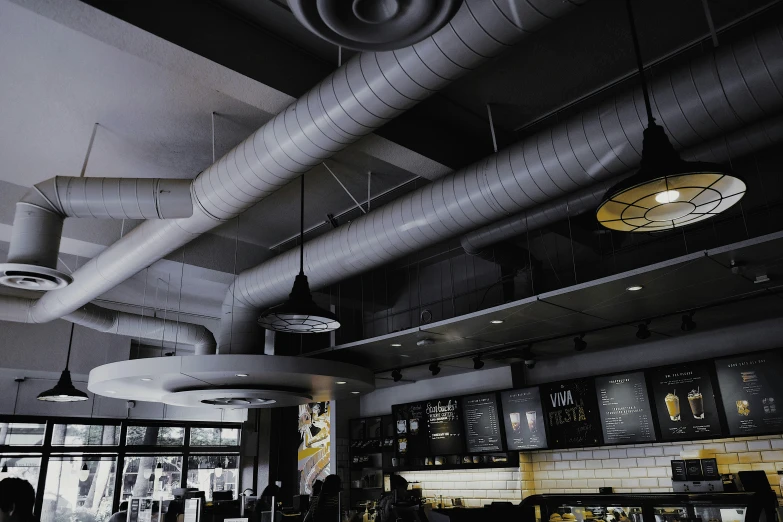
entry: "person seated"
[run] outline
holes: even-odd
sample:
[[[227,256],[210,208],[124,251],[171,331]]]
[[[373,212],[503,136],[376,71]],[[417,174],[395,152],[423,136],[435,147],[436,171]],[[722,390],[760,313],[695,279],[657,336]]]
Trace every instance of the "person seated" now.
[[[408,507],[416,507],[408,501],[408,483],[406,479],[398,475],[391,475],[390,480],[390,492],[384,494],[378,503],[376,517],[377,522],[394,522],[399,519],[404,520],[417,520],[408,510],[398,510],[397,507],[404,504]]]
[[[339,476],[333,474],[326,477],[321,488],[320,493],[311,505],[309,511],[302,522],[332,522],[338,519],[340,507],[340,501],[339,496],[341,488],[341,482]]]
[[[128,502],[124,501],[120,503],[118,512],[115,513],[110,516],[107,522],[126,522],[127,518]]]
[[[6,478],[0,482],[0,522],[31,522],[34,520],[33,511],[35,500],[35,492],[33,487],[28,481],[18,478]]]

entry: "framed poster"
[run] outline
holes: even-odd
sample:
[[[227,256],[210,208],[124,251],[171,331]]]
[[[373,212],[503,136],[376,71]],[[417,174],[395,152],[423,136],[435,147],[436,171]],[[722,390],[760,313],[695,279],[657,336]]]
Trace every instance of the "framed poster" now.
[[[598,409],[594,380],[590,378],[584,378],[570,381],[546,384],[540,387],[546,423],[548,442],[549,448],[573,448],[598,445],[602,444],[601,418]]]
[[[545,426],[545,419],[541,403],[541,399],[538,387],[533,387],[501,392],[501,403],[506,436],[506,442],[509,450],[526,450],[546,448],[547,444]]]
[[[722,432],[710,369],[708,361],[679,364],[650,370],[647,373],[662,440],[668,441],[691,440],[695,438],[705,438],[721,436]]]
[[[468,453],[499,452],[504,450],[499,416],[498,399],[497,393],[489,393],[469,396],[462,398],[466,448]]]
[[[643,371],[607,376],[596,377],[595,384],[599,407],[604,444],[617,444],[651,442],[656,440],[651,409],[647,394],[647,387]]]
[[[730,435],[756,435],[783,431],[783,357],[779,351],[768,351],[717,359],[715,363],[721,396]]]

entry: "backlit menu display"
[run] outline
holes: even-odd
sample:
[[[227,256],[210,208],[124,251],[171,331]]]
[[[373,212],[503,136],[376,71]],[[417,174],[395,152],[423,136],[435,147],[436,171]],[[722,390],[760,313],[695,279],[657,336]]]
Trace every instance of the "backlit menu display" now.
[[[547,448],[545,425],[546,422],[542,408],[540,395],[538,387],[528,388],[501,392],[501,402],[508,450],[526,450]]]
[[[730,434],[735,435],[751,435],[783,431],[783,358],[777,350],[719,359],[715,362],[721,396]]]
[[[429,453],[429,444],[427,427],[426,404],[423,402],[418,402],[393,406],[392,410],[395,423],[395,447],[396,451],[400,456],[415,457],[426,457]]]
[[[688,440],[695,437],[702,438],[712,436],[720,436],[722,431],[708,365],[703,362],[685,363],[652,370],[647,374],[652,386],[652,401],[656,410],[662,441]]]
[[[600,418],[593,379],[588,378],[571,381],[547,384],[540,387],[550,448],[566,448],[592,446],[601,444],[602,439]]]
[[[647,395],[646,383],[643,372],[635,372],[620,375],[597,377],[595,383],[604,440],[605,444],[636,443],[654,441],[655,437],[652,415]]]
[[[465,445],[464,431],[462,417],[461,398],[449,398],[426,401],[425,409],[427,417],[429,436],[429,447],[431,455],[448,455],[465,453]]]
[[[463,397],[463,414],[465,430],[465,440],[468,453],[495,452],[503,451],[500,423],[496,393],[485,394]]]

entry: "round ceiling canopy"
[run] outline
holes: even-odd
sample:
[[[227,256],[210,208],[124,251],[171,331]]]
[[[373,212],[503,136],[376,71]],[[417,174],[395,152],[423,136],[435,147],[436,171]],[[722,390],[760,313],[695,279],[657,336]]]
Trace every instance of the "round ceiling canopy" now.
[[[119,399],[158,402],[179,406],[204,407],[236,409],[278,407],[346,398],[354,396],[353,392],[366,393],[375,389],[373,371],[354,365],[316,358],[241,354],[211,355],[162,357],[116,362],[94,368],[89,374],[88,389],[96,394]]]
[[[288,4],[298,21],[316,35],[341,47],[361,51],[389,51],[412,45],[432,35],[449,22],[462,4],[461,0],[290,0]]]

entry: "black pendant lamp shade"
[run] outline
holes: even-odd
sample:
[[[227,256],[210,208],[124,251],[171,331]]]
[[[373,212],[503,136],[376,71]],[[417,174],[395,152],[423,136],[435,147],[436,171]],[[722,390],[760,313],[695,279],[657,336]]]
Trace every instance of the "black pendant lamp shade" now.
[[[648,126],[644,132],[641,166],[636,173],[611,188],[598,208],[596,217],[599,223],[609,229],[626,232],[651,232],[671,229],[698,222],[721,213],[737,203],[744,195],[746,186],[743,180],[724,166],[705,162],[689,162],[681,159],[671,144],[663,128],[654,123],[630,1],[626,1],[648,119]]]
[[[78,402],[88,400],[88,395],[75,387],[71,379],[70,372],[68,368],[74,329],[74,324],[72,323],[71,328],[66,365],[57,383],[53,388],[43,392],[38,395],[37,399],[42,401],[53,402]]]
[[[318,306],[313,300],[304,268],[304,176],[301,176],[300,229],[300,273],[296,276],[289,298],[285,303],[268,309],[259,318],[258,322],[264,329],[292,333],[320,333],[333,331],[340,327],[340,322],[335,314]]]

